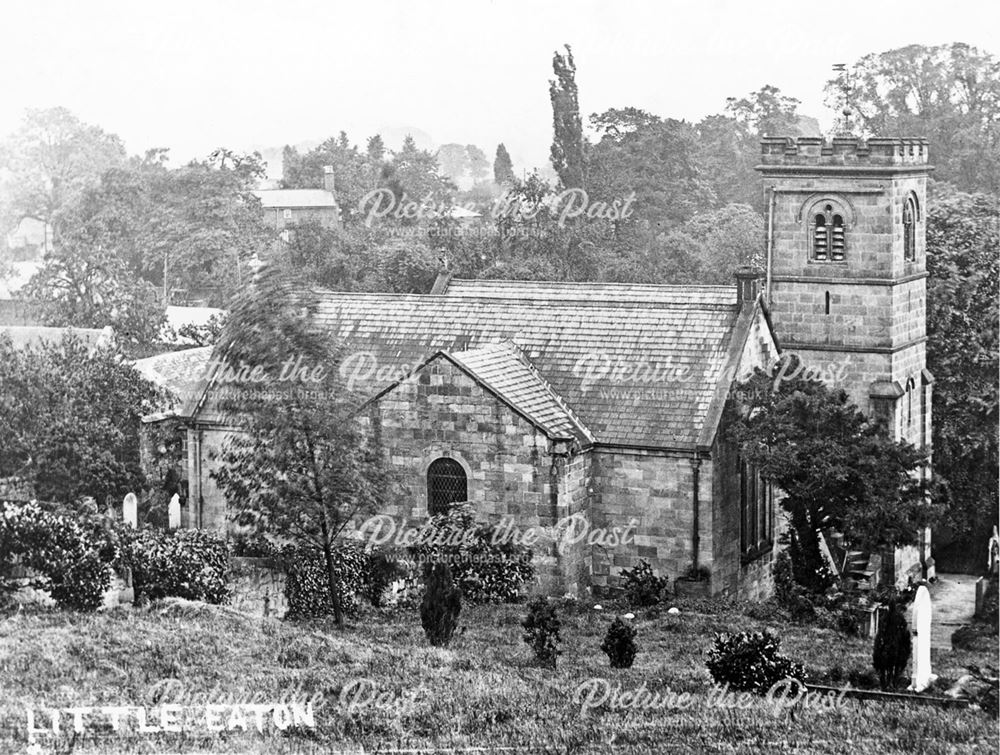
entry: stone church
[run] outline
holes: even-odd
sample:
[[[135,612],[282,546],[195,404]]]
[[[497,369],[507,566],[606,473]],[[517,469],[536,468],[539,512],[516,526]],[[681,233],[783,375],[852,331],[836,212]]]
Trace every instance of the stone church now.
[[[613,545],[586,537],[535,552],[542,589],[562,593],[614,585],[621,570],[645,560],[671,581],[688,573],[708,574],[711,594],[756,598],[769,593],[771,564],[781,523],[775,493],[724,439],[723,408],[735,384],[790,350],[810,364],[837,366],[831,373],[863,410],[889,418],[896,436],[926,449],[930,443],[932,377],[925,368],[925,212],[928,148],[922,139],[802,138],[764,138],[760,170],[768,197],[765,271],[738,270],[734,287],[455,280],[443,272],[429,295],[323,292],[317,321],[348,348],[341,375],[370,396],[363,418],[376,433],[407,492],[388,513],[404,522],[420,522],[456,501],[470,501],[481,520],[513,520],[521,527],[550,527],[575,515],[597,530],[627,529],[630,536]],[[188,526],[225,528],[226,504],[211,475],[230,427],[217,406],[217,384],[201,384],[179,413],[187,432]],[[900,549],[891,565],[896,581],[919,577],[929,553],[929,532],[920,548]]]

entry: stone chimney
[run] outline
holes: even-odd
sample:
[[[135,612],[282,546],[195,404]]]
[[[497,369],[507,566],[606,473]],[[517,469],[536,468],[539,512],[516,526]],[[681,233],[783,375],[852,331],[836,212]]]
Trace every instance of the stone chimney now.
[[[335,179],[333,166],[328,165],[323,167],[323,187],[326,191],[335,192]]]
[[[737,297],[737,305],[740,310],[747,306],[752,306],[757,300],[760,289],[760,279],[762,274],[760,270],[748,265],[742,265],[736,268],[734,275],[736,279]]]
[[[443,256],[439,258],[440,264],[438,274],[430,293],[433,295],[442,295],[446,293],[449,285],[453,276],[453,272],[449,270],[447,258]]]

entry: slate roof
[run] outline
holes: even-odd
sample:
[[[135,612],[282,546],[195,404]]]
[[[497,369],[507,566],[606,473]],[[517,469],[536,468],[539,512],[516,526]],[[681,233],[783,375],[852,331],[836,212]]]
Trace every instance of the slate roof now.
[[[716,420],[723,370],[740,350],[732,348],[738,314],[734,292],[715,287],[635,286],[620,284],[513,283],[476,281],[439,295],[321,292],[317,323],[332,339],[345,344],[346,356],[341,371],[354,379],[352,388],[373,396],[412,371],[438,351],[461,352],[506,340],[514,341],[547,384],[590,431],[598,444],[681,450],[695,449],[710,435],[701,432]],[[185,408],[204,422],[225,422],[210,394]]]
[[[205,372],[213,351],[215,347],[207,346],[163,353],[135,361],[134,366],[143,376],[158,386],[167,389],[177,400],[176,406],[166,408],[176,408],[184,405],[198,389],[201,377]]]
[[[332,192],[322,189],[278,189],[274,190],[260,190],[253,192],[261,201],[262,205],[265,209],[286,208],[332,208],[337,206],[335,196]]]
[[[736,306],[736,286],[693,286],[583,282],[549,282],[451,279],[443,293],[453,297],[477,298],[482,297],[512,299],[541,299],[551,301],[591,301],[675,305],[698,305]]]
[[[451,360],[553,439],[574,439],[584,446],[592,445],[594,439],[591,433],[575,416],[551,387],[524,356],[522,351],[510,340],[460,352],[438,352],[438,354]]]

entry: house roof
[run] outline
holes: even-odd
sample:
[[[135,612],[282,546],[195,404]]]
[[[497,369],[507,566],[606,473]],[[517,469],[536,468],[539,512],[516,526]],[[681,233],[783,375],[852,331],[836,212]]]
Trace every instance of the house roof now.
[[[448,359],[551,438],[575,440],[583,446],[592,445],[594,440],[592,435],[530,363],[519,348],[510,340],[460,352],[438,351],[425,365],[438,358]]]
[[[15,348],[21,348],[43,344],[49,344],[60,343],[71,334],[80,339],[90,348],[111,344],[114,336],[112,328],[108,326],[102,329],[49,327],[39,326],[0,326],[0,334],[5,334],[9,336]]]
[[[706,425],[715,422],[720,382],[740,350],[732,347],[738,314],[734,292],[727,293],[719,287],[632,286],[623,284],[576,284],[469,281],[439,295],[320,292],[316,325],[346,347],[340,374],[365,395],[375,395],[413,370],[438,351],[465,352],[507,339],[512,340],[546,383],[600,444],[666,449],[693,449],[704,444]],[[205,422],[225,422],[208,391],[184,409]]]
[[[322,189],[276,189],[274,190],[258,190],[253,193],[260,199],[264,209],[301,208],[337,208],[335,193]]]

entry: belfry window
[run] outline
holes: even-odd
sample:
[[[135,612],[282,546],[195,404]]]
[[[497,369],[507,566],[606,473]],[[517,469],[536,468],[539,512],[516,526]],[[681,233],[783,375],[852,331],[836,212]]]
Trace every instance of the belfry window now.
[[[845,223],[842,215],[836,212],[833,204],[826,204],[821,211],[814,215],[812,228],[813,244],[813,259],[819,261],[844,261],[846,253]]]
[[[903,213],[903,234],[904,256],[905,261],[915,261],[916,257],[916,220],[917,216],[915,200],[910,196],[904,204]]]
[[[428,511],[430,515],[446,513],[452,503],[468,501],[467,486],[467,477],[464,469],[460,463],[454,459],[442,457],[432,462],[428,468],[427,475]]]

